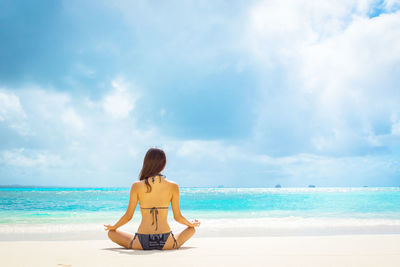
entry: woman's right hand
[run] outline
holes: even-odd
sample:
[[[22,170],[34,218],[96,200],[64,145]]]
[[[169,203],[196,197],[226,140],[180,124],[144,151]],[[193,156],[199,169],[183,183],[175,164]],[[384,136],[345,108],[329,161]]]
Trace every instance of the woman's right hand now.
[[[191,220],[191,225],[188,227],[199,227],[200,225],[200,221],[196,220],[192,221]]]
[[[104,230],[106,231],[114,230],[118,229],[114,227],[116,226],[111,225],[107,224],[109,225],[104,225],[105,229]]]

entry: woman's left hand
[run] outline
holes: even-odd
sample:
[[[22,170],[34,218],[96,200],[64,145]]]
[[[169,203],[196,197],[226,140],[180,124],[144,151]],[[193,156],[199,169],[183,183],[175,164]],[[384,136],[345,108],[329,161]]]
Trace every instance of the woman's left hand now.
[[[103,225],[106,227],[105,230],[105,231],[112,230],[116,230],[116,228],[114,226],[110,225]]]
[[[197,219],[193,221],[191,221],[192,227],[199,227],[200,225],[200,221],[198,221]]]

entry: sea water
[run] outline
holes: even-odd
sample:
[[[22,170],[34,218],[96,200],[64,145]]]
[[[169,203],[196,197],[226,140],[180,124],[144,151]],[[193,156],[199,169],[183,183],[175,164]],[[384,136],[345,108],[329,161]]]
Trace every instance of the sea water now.
[[[350,233],[400,233],[400,187],[320,188],[181,188],[180,205],[183,215],[189,219],[199,219],[202,223],[203,235],[223,234],[228,235],[274,235],[318,232],[323,233],[335,232]],[[122,216],[128,206],[129,196],[129,188],[0,188],[0,238],[19,233],[61,232],[86,231],[98,231],[103,224],[113,224]],[[129,230],[134,231],[141,218],[138,205]],[[168,215],[172,221],[172,210]],[[171,227],[178,226],[172,223]]]

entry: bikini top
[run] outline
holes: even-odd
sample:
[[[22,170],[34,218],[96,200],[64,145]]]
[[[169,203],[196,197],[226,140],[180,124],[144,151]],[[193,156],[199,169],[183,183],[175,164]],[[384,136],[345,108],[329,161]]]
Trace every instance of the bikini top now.
[[[153,218],[153,220],[152,225],[156,224],[156,226],[155,230],[159,229],[158,228],[158,216],[157,218],[159,211],[158,213],[158,209],[167,209],[170,207],[159,207],[145,208],[141,207],[141,209],[148,209],[150,210],[150,214],[152,214]],[[160,175],[156,175],[151,177],[152,179],[153,184],[154,182],[154,178],[155,176],[159,176],[159,183],[161,183],[161,176],[165,178],[165,176],[161,174]]]

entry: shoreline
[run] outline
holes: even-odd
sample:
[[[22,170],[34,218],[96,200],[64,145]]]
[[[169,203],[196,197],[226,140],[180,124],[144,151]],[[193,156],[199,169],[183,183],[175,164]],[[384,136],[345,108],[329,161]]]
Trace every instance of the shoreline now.
[[[201,238],[212,237],[252,237],[261,236],[265,237],[284,236],[320,236],[378,234],[400,234],[400,220],[396,219],[381,219],[329,218],[316,218],[287,217],[283,218],[270,218],[234,219],[209,219],[201,220],[202,225],[197,230],[196,236]],[[0,224],[0,241],[18,241],[83,240],[102,240],[106,235],[103,225],[109,221],[105,220],[104,222],[76,223],[63,223],[59,224],[55,223],[29,224]],[[139,225],[139,221],[135,220],[121,227],[120,230],[131,233],[135,233]],[[168,222],[174,233],[178,233],[186,227],[172,220]]]

